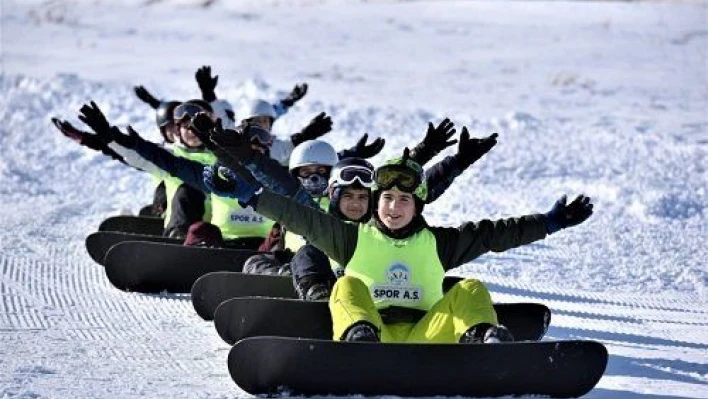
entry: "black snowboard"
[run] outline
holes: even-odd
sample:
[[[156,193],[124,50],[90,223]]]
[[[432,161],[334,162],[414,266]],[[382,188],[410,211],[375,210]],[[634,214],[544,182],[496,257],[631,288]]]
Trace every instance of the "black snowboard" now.
[[[165,237],[157,235],[149,235],[110,231],[100,231],[89,234],[85,241],[86,248],[91,258],[99,264],[104,265],[104,260],[107,253],[110,248],[115,245],[122,242],[133,241],[154,242],[181,245],[184,240],[182,239]]]
[[[319,339],[332,339],[331,317],[327,301],[305,301],[294,299],[255,297],[244,297],[234,298],[224,302],[217,308],[214,321],[217,331],[225,342],[233,344],[241,339],[256,336],[277,336]],[[540,340],[545,333],[550,322],[550,310],[542,304],[528,303],[516,303],[512,304],[495,304],[499,322],[509,328],[517,341],[531,341]]]
[[[164,228],[164,219],[159,217],[151,216],[140,216],[120,215],[107,218],[99,225],[98,231],[113,231],[137,234],[154,235],[162,235]]]
[[[285,394],[289,396],[309,395],[354,395],[377,396],[389,395],[415,397],[445,396],[490,397],[513,395],[540,395],[554,397],[576,397],[584,395],[595,386],[604,373],[608,357],[606,348],[600,343],[593,341],[557,341],[467,345],[453,344],[402,344],[350,343],[282,337],[253,337],[238,342],[229,352],[228,365],[232,378],[242,389],[251,394]]]
[[[216,309],[222,302],[232,298],[248,296],[262,296],[282,298],[297,298],[291,276],[281,276],[255,275],[236,272],[213,272],[204,275],[197,279],[191,289],[191,300],[197,314],[205,320],[213,320]]]
[[[144,235],[120,232],[100,231],[91,234],[86,238],[85,242],[87,250],[91,258],[98,263],[104,265],[104,261],[106,254],[111,247],[121,242],[134,241],[161,243],[167,244],[182,245],[185,239],[150,235]],[[232,249],[245,249],[252,250],[257,247],[262,242],[263,238],[253,237],[231,240],[224,241],[224,247]],[[232,266],[225,268],[216,268],[213,270],[231,270]]]
[[[290,276],[263,275],[248,275],[240,273],[217,272],[202,276],[197,280],[191,290],[193,306],[198,314],[205,320],[213,320],[216,309],[222,302],[232,298],[248,296],[261,296],[279,298],[298,298]],[[447,275],[442,283],[445,291],[463,278]]]
[[[246,259],[258,252],[247,250],[195,247],[151,242],[133,241],[127,241],[115,245],[107,252],[104,262],[106,273],[111,283],[117,288],[122,290],[149,293],[165,291],[175,293],[189,293],[194,282],[203,275],[210,272],[223,270],[234,271],[240,271]]]

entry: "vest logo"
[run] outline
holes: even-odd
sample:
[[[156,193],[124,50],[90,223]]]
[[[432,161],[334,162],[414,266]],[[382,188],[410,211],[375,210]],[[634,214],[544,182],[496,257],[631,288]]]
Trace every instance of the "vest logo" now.
[[[230,222],[238,223],[259,224],[264,222],[264,217],[260,215],[252,213],[232,213],[229,218]]]
[[[405,264],[395,263],[389,267],[386,271],[387,284],[374,284],[371,288],[372,299],[377,303],[386,302],[415,305],[421,301],[423,297],[422,287],[410,285],[411,273],[409,268]]]
[[[396,263],[389,267],[386,273],[389,283],[396,285],[407,285],[410,279],[410,271],[408,267],[400,263]]]

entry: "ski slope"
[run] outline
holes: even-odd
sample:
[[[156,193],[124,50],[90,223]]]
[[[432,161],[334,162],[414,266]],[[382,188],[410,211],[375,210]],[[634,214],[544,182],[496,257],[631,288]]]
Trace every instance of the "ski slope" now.
[[[133,95],[132,86],[142,84],[162,99],[189,99],[200,95],[193,77],[197,67],[209,64],[220,77],[216,93],[237,107],[252,98],[276,99],[300,81],[310,83],[307,97],[275,124],[275,131],[285,138],[322,110],[331,114],[336,126],[326,138],[338,148],[352,145],[365,132],[388,141],[377,163],[421,139],[427,124],[448,116],[480,137],[499,132],[499,144],[461,177],[426,213],[429,222],[443,225],[547,211],[561,194],[592,196],[596,212],[585,224],[554,235],[541,242],[504,253],[485,255],[455,272],[485,280],[497,302],[540,301],[554,310],[549,339],[593,339],[603,342],[611,352],[607,373],[587,398],[708,398],[708,184],[706,152],[708,141],[708,2],[661,2],[327,1],[68,0],[64,1],[13,0],[1,3],[0,147],[0,398],[250,398],[231,381],[225,364],[229,348],[193,310],[188,296],[129,294],[114,289],[86,252],[82,240],[110,215],[136,212],[152,195],[149,178],[65,139],[48,120],[54,115],[81,126],[76,114],[83,103],[94,99],[114,123],[132,126],[146,137],[158,141],[153,112]]]

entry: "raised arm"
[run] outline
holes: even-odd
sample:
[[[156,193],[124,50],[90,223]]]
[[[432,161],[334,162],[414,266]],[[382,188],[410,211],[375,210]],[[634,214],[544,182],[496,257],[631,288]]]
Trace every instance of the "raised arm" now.
[[[215,91],[218,81],[218,74],[212,77],[211,70],[211,66],[203,66],[197,70],[195,74],[195,78],[201,91],[203,100],[210,103],[216,100],[217,98]]]
[[[104,138],[103,138],[97,134],[93,134],[80,130],[67,121],[63,121],[56,118],[51,118],[52,122],[59,131],[66,137],[82,146],[89,148],[96,151],[99,151],[115,160],[125,164],[128,164],[121,155],[117,153],[109,147]]]
[[[242,167],[237,173],[227,167],[220,168],[209,167],[204,169],[204,181],[219,195],[235,198],[243,204],[251,205],[259,213],[286,226],[288,230],[302,236],[333,259],[341,264],[347,264],[353,255],[357,240],[358,230],[356,225],[347,223],[340,219],[303,204],[295,199],[280,195],[264,188],[253,179],[247,179],[246,172]]]
[[[238,170],[243,166],[251,172],[247,176],[254,176],[259,184],[277,193],[297,198],[307,205],[317,209],[318,207],[314,200],[302,189],[298,180],[291,176],[287,169],[273,159],[254,149],[250,142],[245,138],[249,136],[249,129],[261,129],[251,125],[243,125],[234,130],[223,129],[218,119],[215,123],[204,114],[197,114],[191,122],[192,130],[201,140],[204,145],[214,153],[219,163],[234,170]]]
[[[580,194],[572,203],[566,205],[566,196],[561,197],[549,212],[493,221],[485,220],[474,223],[470,222],[464,224],[458,228],[433,228],[434,233],[438,239],[438,252],[445,268],[449,269],[463,264],[487,252],[501,252],[542,239],[562,229],[577,225],[588,219],[593,214],[593,205],[590,198]]]
[[[460,175],[470,166],[478,160],[495,146],[497,142],[497,134],[495,133],[485,138],[479,139],[475,138],[471,138],[466,127],[463,128],[459,138],[458,153],[452,156],[449,156],[434,165],[426,171],[426,179],[428,186],[428,196],[425,203],[431,203],[441,196],[451,185],[456,177]]]
[[[449,140],[455,133],[454,124],[447,117],[436,127],[430,122],[425,136],[422,142],[415,146],[410,153],[411,159],[420,165],[423,166],[439,153],[446,148],[457,143],[457,140]]]
[[[377,155],[382,150],[386,140],[380,137],[372,141],[372,143],[367,145],[366,142],[368,138],[368,133],[365,133],[353,147],[338,152],[338,157],[340,160],[353,157],[367,159]]]
[[[280,100],[276,103],[272,104],[276,113],[277,117],[284,115],[288,110],[292,106],[299,101],[307,94],[308,88],[308,83],[302,83],[300,84],[296,84],[288,95]]]
[[[431,203],[438,199],[452,184],[454,182],[455,178],[462,174],[462,170],[458,169],[455,165],[454,158],[453,156],[447,156],[446,158],[425,170],[425,178],[427,183],[428,191],[427,197],[425,200],[426,203]]]
[[[128,134],[124,134],[116,127],[109,124],[102,112],[95,103],[91,101],[91,105],[84,105],[81,109],[79,118],[94,130],[98,136],[105,137],[107,146],[122,156],[129,164],[156,175],[155,167],[171,175],[179,178],[189,185],[200,190],[208,192],[208,188],[204,184],[202,176],[203,165],[198,162],[178,157],[156,144],[143,139],[132,127],[128,126]],[[145,162],[138,158],[142,158]]]

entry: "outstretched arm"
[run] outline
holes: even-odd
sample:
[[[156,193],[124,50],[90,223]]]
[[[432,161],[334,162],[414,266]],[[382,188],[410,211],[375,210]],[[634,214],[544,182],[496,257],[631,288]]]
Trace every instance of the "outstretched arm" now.
[[[132,147],[132,150],[140,157],[170,175],[178,178],[190,186],[206,193],[210,192],[208,188],[203,182],[202,173],[204,166],[202,163],[192,160],[174,155],[169,151],[156,144],[138,137]]]
[[[111,149],[123,156],[129,164],[152,174],[160,175],[159,169],[179,178],[189,185],[203,191],[207,188],[203,183],[202,174],[203,165],[197,162],[178,157],[156,144],[143,139],[132,127],[128,126],[128,134],[124,134],[116,127],[110,125],[105,116],[95,103],[81,107],[79,118],[94,130],[98,136],[104,137],[107,144]]]
[[[134,91],[136,95],[139,99],[147,104],[152,108],[156,110],[160,105],[162,101],[153,96],[145,87],[140,85],[134,87]]]
[[[241,126],[235,130],[223,129],[219,120],[214,122],[204,114],[198,114],[191,122],[193,131],[201,140],[204,145],[213,152],[219,162],[223,165],[235,170],[245,167],[250,171],[249,176],[254,176],[259,184],[277,193],[300,198],[309,206],[317,208],[315,201],[301,189],[300,183],[278,162],[254,149],[249,141],[245,139],[251,126],[247,125]]]
[[[425,177],[428,188],[428,193],[425,202],[427,203],[431,203],[438,199],[452,184],[454,182],[455,178],[462,174],[462,170],[459,170],[455,165],[454,158],[453,156],[449,156],[425,170]]]
[[[294,86],[292,90],[287,96],[276,103],[272,104],[275,110],[278,117],[284,115],[288,110],[291,107],[297,102],[301,100],[306,94],[308,89],[307,83],[302,83]]]
[[[340,264],[345,265],[350,261],[356,247],[358,228],[356,224],[346,223],[341,219],[316,209],[311,208],[286,197],[265,190],[258,197],[255,207],[256,211],[273,220],[279,221],[290,231],[302,236],[311,244],[322,250],[332,259]]]
[[[500,252],[533,242],[542,239],[547,235],[546,224],[543,215],[538,214],[493,221],[489,220],[483,220],[479,222],[468,222],[457,228],[430,228],[437,239],[438,251],[443,265],[446,270],[462,265],[490,251]]]
[[[101,136],[79,130],[67,121],[62,121],[56,118],[52,118],[51,121],[62,134],[73,141],[83,146],[102,153],[122,163],[127,164],[123,157],[110,148]]]
[[[241,168],[236,172],[229,168],[206,167],[204,171],[205,184],[211,186],[213,191],[220,195],[238,199],[240,203],[250,205],[259,213],[286,226],[291,231],[304,237],[312,244],[320,249],[333,259],[341,264],[347,264],[355,251],[358,232],[357,225],[346,223],[340,219],[305,205],[296,199],[280,195],[264,188],[251,177],[249,178],[246,171]]]
[[[438,252],[446,270],[463,264],[489,251],[501,252],[545,238],[548,234],[552,234],[562,229],[577,225],[588,219],[593,214],[593,205],[590,198],[580,194],[571,204],[566,204],[566,196],[561,197],[547,214],[537,214],[494,221],[486,220],[475,223],[469,222],[456,229],[452,228],[433,228],[433,232],[436,236],[438,245]]]
[[[452,156],[449,156],[426,171],[426,180],[428,184],[428,196],[425,203],[431,203],[441,196],[451,185],[456,177],[460,175],[470,166],[495,146],[497,142],[497,134],[495,133],[486,138],[481,139],[471,138],[466,127],[463,127],[459,140],[458,153]]]

